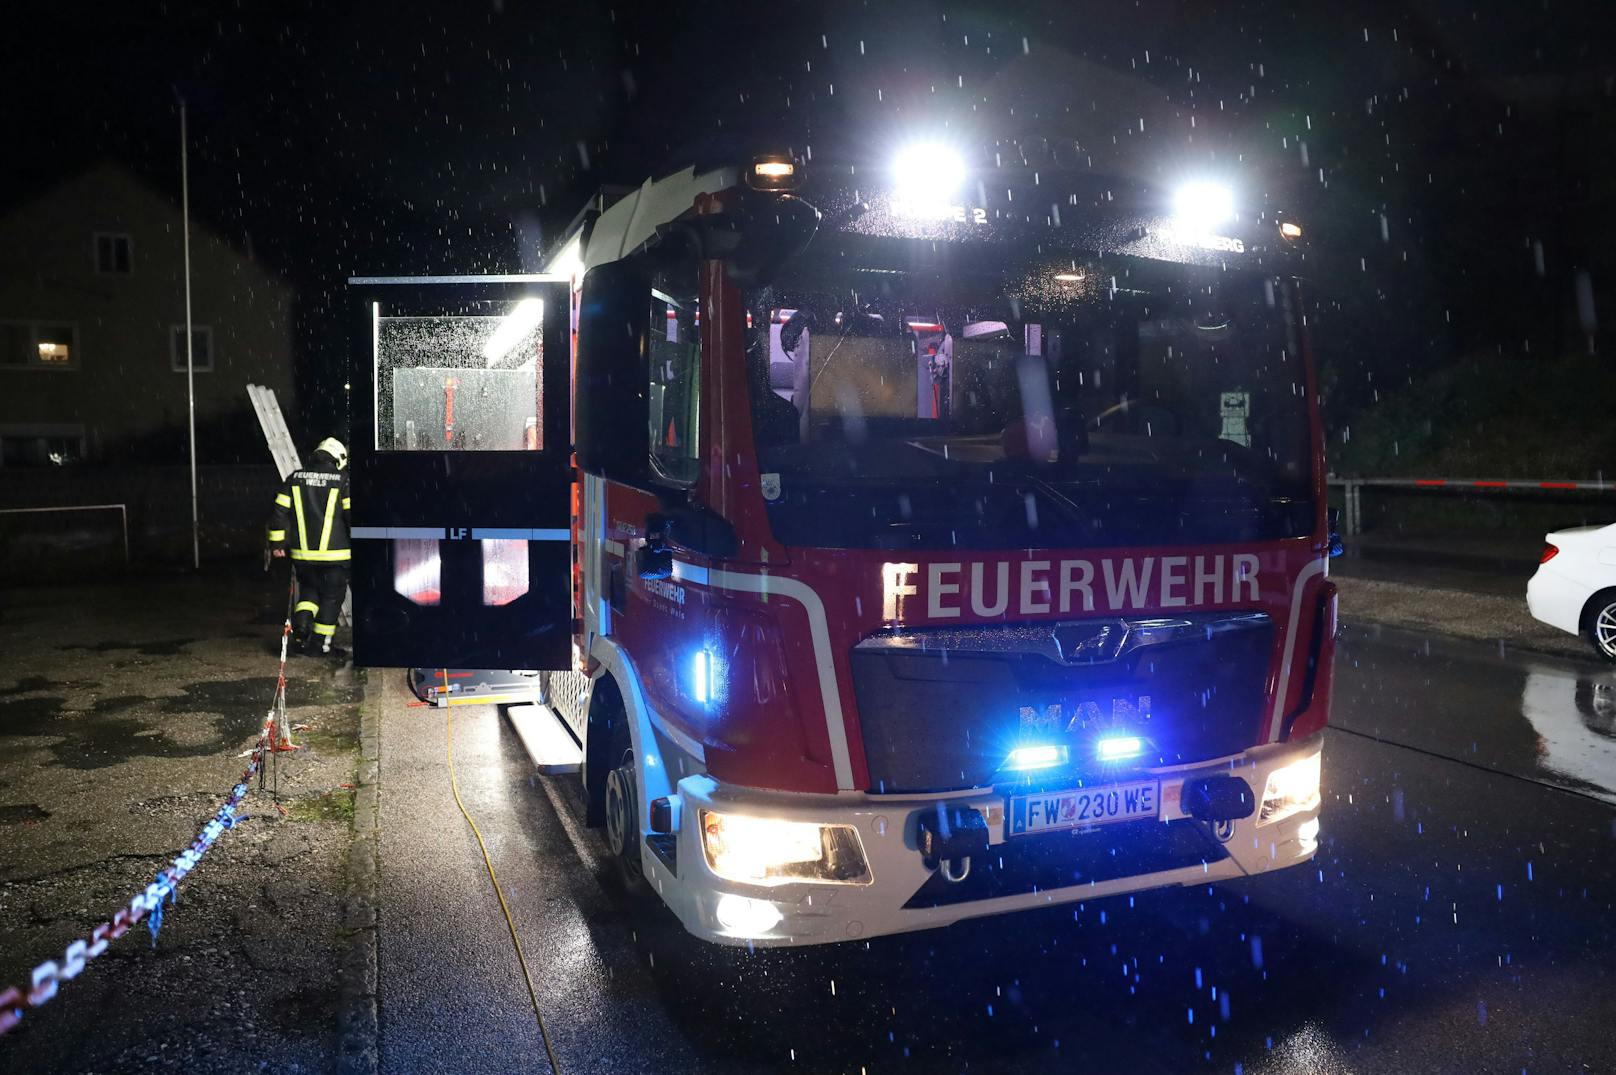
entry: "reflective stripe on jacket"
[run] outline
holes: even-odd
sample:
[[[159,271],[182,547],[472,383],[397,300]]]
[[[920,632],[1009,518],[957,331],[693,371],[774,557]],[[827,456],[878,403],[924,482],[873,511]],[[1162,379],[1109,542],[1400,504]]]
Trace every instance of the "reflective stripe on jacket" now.
[[[267,535],[271,547],[286,548],[291,559],[324,562],[348,561],[352,556],[347,517],[350,501],[346,474],[317,454],[312,464],[289,475],[277,496]]]

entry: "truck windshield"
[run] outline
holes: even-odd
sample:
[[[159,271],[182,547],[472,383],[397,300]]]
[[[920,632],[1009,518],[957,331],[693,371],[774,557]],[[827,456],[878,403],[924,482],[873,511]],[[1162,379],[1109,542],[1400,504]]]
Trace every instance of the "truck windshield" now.
[[[1289,286],[1264,274],[1115,257],[1032,259],[1013,265],[973,247],[846,239],[820,243],[770,286],[748,293],[754,428],[772,524],[782,542],[825,547],[1087,547],[1262,540],[1307,534],[1312,524],[1309,408]]]

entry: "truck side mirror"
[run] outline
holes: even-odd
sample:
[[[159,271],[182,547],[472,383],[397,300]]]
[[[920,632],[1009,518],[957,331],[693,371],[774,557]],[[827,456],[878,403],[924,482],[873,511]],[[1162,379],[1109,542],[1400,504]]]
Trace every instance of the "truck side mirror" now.
[[[733,557],[738,550],[738,537],[728,521],[703,505],[684,501],[647,516],[645,544],[638,554],[637,565],[641,579],[660,579],[672,575],[672,547],[676,546],[714,558]]]
[[[1329,543],[1329,554],[1331,558],[1343,555],[1344,551],[1344,544],[1340,532],[1341,508],[1331,507],[1327,509],[1327,519]]]
[[[672,576],[672,552],[668,542],[669,518],[666,514],[654,513],[647,516],[645,522],[646,530],[645,545],[636,553],[636,570],[641,580],[661,580]]]
[[[595,266],[584,278],[580,300],[575,400],[576,451],[579,469],[641,488],[651,488],[647,433],[650,423],[647,373],[643,348],[648,335],[649,269],[641,259],[631,258]]]

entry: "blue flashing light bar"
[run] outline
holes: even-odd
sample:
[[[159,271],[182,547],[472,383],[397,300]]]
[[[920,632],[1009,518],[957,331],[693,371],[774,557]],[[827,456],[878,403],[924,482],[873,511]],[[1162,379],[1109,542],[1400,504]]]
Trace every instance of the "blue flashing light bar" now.
[[[1068,759],[1068,748],[1060,745],[1034,745],[1016,748],[1012,750],[1004,766],[1006,770],[1025,771],[1047,768],[1065,764]]]
[[[694,653],[692,667],[692,687],[691,694],[697,702],[703,705],[709,704],[713,698],[714,670],[714,656],[705,648]]]
[[[1099,740],[1096,747],[1097,754],[1100,760],[1106,762],[1123,760],[1139,756],[1144,751],[1144,741],[1138,736],[1109,736]]]

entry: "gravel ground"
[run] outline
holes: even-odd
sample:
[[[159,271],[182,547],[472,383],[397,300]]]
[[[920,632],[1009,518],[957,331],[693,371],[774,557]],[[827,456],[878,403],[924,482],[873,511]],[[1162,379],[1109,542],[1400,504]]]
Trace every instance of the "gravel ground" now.
[[[1526,578],[1501,577],[1499,573],[1470,572],[1415,565],[1398,565],[1342,558],[1332,563],[1331,576],[1340,591],[1340,614],[1344,623],[1365,622],[1440,634],[1592,662],[1595,658],[1586,641],[1532,619],[1525,600]]]
[[[195,837],[237,781],[273,691],[284,592],[276,578],[253,575],[151,578],[102,585],[16,589],[0,596],[0,985],[25,984],[30,970],[106,920]],[[294,663],[288,688],[289,716],[310,728],[296,737],[305,749],[275,758],[281,812],[270,789],[254,787],[241,808],[252,817],[221,837],[180,888],[154,949],[144,925],[135,928],[0,1043],[0,1070],[39,1072],[229,1071],[326,1072],[335,1062],[338,958],[343,944],[341,899],[351,835],[359,692],[353,673],[330,661]]]

